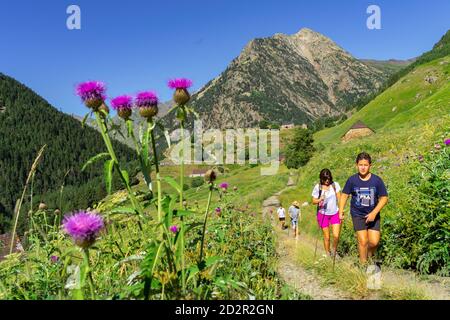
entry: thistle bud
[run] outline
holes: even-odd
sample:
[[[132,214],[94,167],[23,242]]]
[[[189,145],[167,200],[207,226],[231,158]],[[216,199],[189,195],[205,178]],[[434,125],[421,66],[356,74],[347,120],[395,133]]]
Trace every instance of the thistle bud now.
[[[174,79],[169,81],[168,84],[169,88],[174,89],[175,89],[175,92],[173,98],[175,102],[179,105],[185,105],[190,99],[191,98],[189,93],[186,89],[192,86],[192,81],[188,79],[184,78],[177,78],[179,79]]]
[[[98,111],[101,106],[106,98],[105,92],[106,90],[104,83],[97,81],[90,81],[88,82],[82,83],[78,85],[76,91],[78,96],[81,98],[85,105],[94,111]]]
[[[139,112],[141,116],[147,119],[150,119],[158,114],[158,99],[155,93],[150,91],[148,92],[144,92],[140,93],[137,95],[135,104],[139,108]]]
[[[176,89],[176,90],[173,97],[174,101],[179,105],[184,105],[188,103],[190,99],[190,95],[188,91],[185,89],[179,88],[181,89]]]
[[[215,171],[211,169],[212,170],[208,170],[205,174],[204,178],[207,183],[212,183],[216,180],[217,176]]]
[[[132,109],[133,99],[131,96],[123,95],[125,96],[120,96],[112,100],[111,103],[113,109],[116,110],[119,116],[120,117],[125,120],[125,121],[129,119],[132,113]]]

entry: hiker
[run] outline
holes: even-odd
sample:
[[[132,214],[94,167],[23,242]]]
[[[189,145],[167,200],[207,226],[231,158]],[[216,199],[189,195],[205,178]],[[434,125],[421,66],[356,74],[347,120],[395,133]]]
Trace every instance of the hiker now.
[[[350,177],[347,181],[342,192],[339,207],[340,219],[344,220],[344,209],[349,196],[351,195],[351,204],[350,211],[352,218],[354,229],[357,235],[359,255],[359,260],[362,265],[366,265],[369,258],[373,258],[379,243],[381,234],[380,229],[380,212],[388,201],[388,194],[383,180],[378,176],[370,172],[372,160],[368,153],[362,152],[356,157],[356,165],[358,173]]]
[[[278,217],[281,224],[281,229],[284,230],[285,228],[285,218],[286,220],[285,210],[280,202],[280,205],[278,209],[277,210]]]
[[[296,201],[294,201],[290,207],[288,211],[289,215],[291,219],[291,224],[294,231],[294,238],[297,238],[298,230],[298,221],[300,217],[300,206],[298,202]]]
[[[341,188],[338,182],[333,181],[332,172],[328,169],[322,169],[319,176],[320,183],[316,184],[312,192],[313,201],[311,202],[315,205],[318,205],[317,216],[317,221],[320,228],[322,230],[324,247],[326,254],[331,257],[337,256],[337,248],[341,227],[341,221],[339,217],[338,201],[339,202]],[[333,236],[333,253],[330,249],[330,228]]]

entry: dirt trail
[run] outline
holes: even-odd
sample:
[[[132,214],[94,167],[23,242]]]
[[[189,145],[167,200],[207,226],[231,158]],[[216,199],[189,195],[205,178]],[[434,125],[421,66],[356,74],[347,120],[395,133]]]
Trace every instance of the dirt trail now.
[[[323,287],[319,278],[314,272],[307,270],[297,263],[294,258],[296,242],[305,240],[300,235],[298,239],[293,239],[292,234],[289,238],[289,228],[283,231],[279,230],[279,225],[276,219],[276,211],[280,202],[279,197],[285,190],[289,189],[295,185],[292,173],[286,188],[270,197],[263,202],[263,217],[271,219],[275,229],[280,231],[276,233],[278,234],[277,244],[277,252],[279,256],[278,271],[282,278],[290,285],[304,294],[308,295],[315,300],[336,300],[349,299],[350,296],[338,289],[331,286]]]
[[[280,228],[276,213],[277,208],[280,203],[279,197],[285,191],[295,186],[292,172],[286,187],[267,199],[263,202],[262,209],[263,217],[271,220],[277,235],[277,252],[279,256],[278,271],[281,276],[287,283],[301,292],[308,295],[315,300],[334,300],[351,299],[355,296],[332,285],[323,286],[321,277],[313,271],[305,269],[297,260],[295,256],[297,251],[296,248],[299,243],[309,246],[312,251],[315,247],[315,240],[309,236],[304,234],[300,234],[297,239],[293,239],[292,230],[287,229],[282,231]],[[450,300],[450,277],[428,277],[424,279],[418,277],[415,273],[402,270],[395,270],[383,268],[382,273],[383,287],[401,288],[413,288],[422,292],[428,299]],[[362,299],[382,299],[379,291],[372,291]],[[325,252],[319,242],[317,256],[320,257]],[[341,263],[350,263],[344,259]]]

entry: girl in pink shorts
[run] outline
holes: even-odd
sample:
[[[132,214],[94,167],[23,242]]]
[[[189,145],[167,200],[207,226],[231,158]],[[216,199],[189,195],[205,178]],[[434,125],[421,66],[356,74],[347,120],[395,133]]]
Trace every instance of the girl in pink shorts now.
[[[324,249],[330,256],[335,256],[339,237],[341,221],[339,217],[338,200],[339,202],[341,188],[339,183],[333,181],[332,175],[330,169],[323,169],[320,173],[320,183],[315,186],[312,193],[313,201],[312,201],[314,205],[318,205],[317,216],[317,221],[323,233]],[[333,253],[330,249],[330,228],[333,239]]]

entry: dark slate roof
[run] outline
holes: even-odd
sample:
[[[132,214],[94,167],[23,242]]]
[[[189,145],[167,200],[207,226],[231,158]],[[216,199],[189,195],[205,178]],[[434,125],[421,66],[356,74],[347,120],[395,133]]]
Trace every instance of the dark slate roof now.
[[[368,128],[370,129],[365,123],[360,120],[355,123],[353,125],[349,130],[351,129],[355,129]]]

